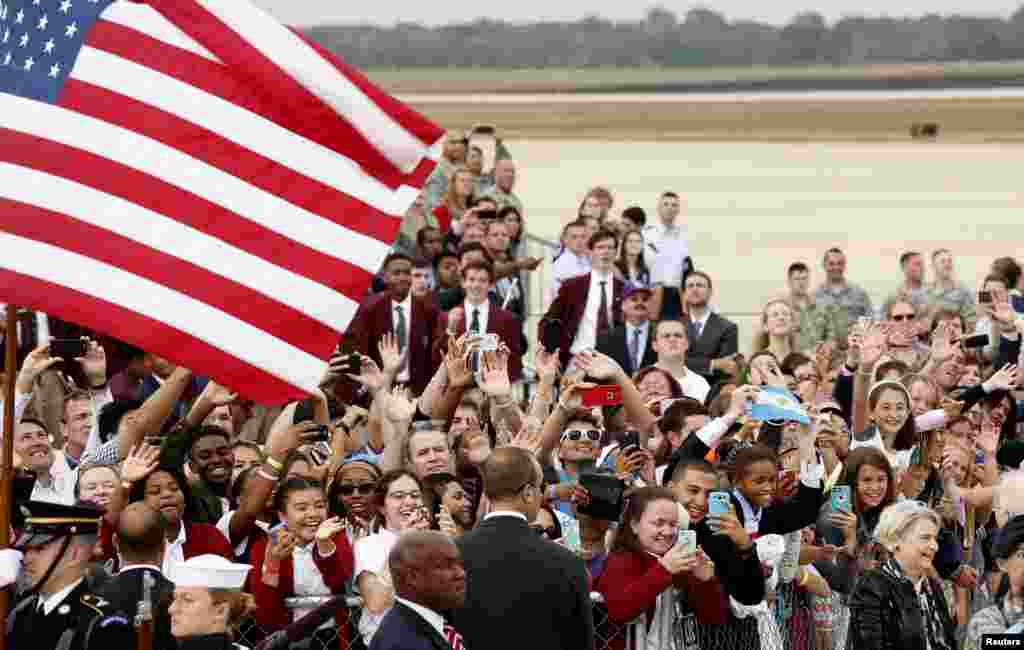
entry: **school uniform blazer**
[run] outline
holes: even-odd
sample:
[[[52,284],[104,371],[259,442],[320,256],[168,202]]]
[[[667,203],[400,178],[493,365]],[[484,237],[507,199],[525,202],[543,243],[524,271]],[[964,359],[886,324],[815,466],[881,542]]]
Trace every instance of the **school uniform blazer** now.
[[[511,353],[509,358],[508,367],[510,381],[515,382],[522,378],[522,361],[523,349],[521,345],[521,338],[522,323],[512,312],[498,307],[488,301],[487,333],[497,334],[500,338],[509,348]],[[449,311],[440,313],[437,323],[437,328],[433,338],[433,368],[437,368],[442,362],[448,348],[448,336],[447,332]],[[456,331],[456,335],[460,336],[465,333],[471,314],[465,314]]]
[[[571,357],[570,349],[577,336],[587,303],[591,281],[592,273],[586,273],[564,281],[559,289],[557,296],[540,322],[538,329],[538,336],[542,335],[544,322],[557,319],[562,323],[562,336],[560,344],[560,359],[563,369],[567,367]],[[608,325],[613,328],[624,323],[622,308],[623,294],[625,286],[623,280],[613,276],[611,301],[612,321]]]

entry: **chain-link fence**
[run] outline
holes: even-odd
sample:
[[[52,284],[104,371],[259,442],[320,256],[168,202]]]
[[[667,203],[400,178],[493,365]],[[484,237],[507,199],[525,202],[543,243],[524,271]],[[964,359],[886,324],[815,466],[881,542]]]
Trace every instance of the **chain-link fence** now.
[[[259,648],[263,650],[367,650],[358,632],[358,622],[362,609],[362,600],[357,597],[349,597],[344,601],[348,612],[348,620],[346,638],[342,639],[332,616],[322,625],[295,641],[290,641],[282,634],[268,638],[267,632],[260,629],[253,618],[246,620],[240,627],[236,642],[248,648]],[[596,650],[610,650],[623,647],[626,627],[615,624],[609,619],[600,595],[596,592],[591,594],[593,608],[596,642]],[[316,608],[331,601],[333,597],[306,597],[285,599],[285,605],[288,610]],[[293,624],[293,630],[299,624]]]
[[[348,612],[347,632],[342,639],[335,624],[333,614],[320,626],[313,624],[310,631],[290,642],[282,633],[271,638],[250,619],[242,625],[237,642],[244,646],[264,650],[367,650],[358,632],[358,623],[362,608],[361,598],[349,597],[344,601]],[[830,636],[822,637],[816,635],[815,602],[807,592],[791,583],[780,587],[772,608],[773,618],[781,633],[782,648],[770,648],[770,650],[832,650],[835,642]],[[727,625],[698,626],[696,643],[693,647],[703,650],[756,650],[765,646],[753,617],[741,620],[733,620]],[[595,631],[595,650],[619,650],[627,647],[627,626],[620,625],[610,620],[600,594],[591,593]],[[286,598],[285,605],[289,610],[316,608],[335,599],[329,597]],[[299,627],[304,618],[290,628]],[[305,616],[315,616],[315,612]]]

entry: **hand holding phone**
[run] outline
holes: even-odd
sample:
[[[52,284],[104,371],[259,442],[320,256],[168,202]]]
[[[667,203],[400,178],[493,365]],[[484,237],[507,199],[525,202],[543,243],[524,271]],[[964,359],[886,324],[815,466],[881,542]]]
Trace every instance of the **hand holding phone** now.
[[[728,492],[719,490],[720,491],[714,491],[709,494],[708,501],[709,526],[715,533],[719,532],[719,528],[718,523],[714,520],[717,516],[729,514],[732,508],[731,496]]]
[[[845,485],[833,486],[830,494],[831,502],[831,510],[834,512],[840,512],[849,513],[852,511],[851,496],[851,490],[850,486]]]
[[[610,385],[600,385],[580,392],[583,407],[588,408],[611,406],[622,404],[622,397],[621,388],[617,385],[612,384]]]
[[[677,545],[684,549],[684,553],[687,555],[694,555],[697,551],[697,536],[695,530],[681,529],[678,534]]]

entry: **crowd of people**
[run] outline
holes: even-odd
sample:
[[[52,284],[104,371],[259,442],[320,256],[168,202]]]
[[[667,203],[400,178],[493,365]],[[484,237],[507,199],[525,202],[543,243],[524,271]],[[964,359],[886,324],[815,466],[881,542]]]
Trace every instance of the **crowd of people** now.
[[[455,133],[325,371],[316,395],[276,408],[259,405],[166,359],[39,313],[19,316],[20,365],[16,372],[14,447],[18,476],[14,551],[0,552],[0,582],[15,594],[7,647],[93,648],[105,643],[133,644],[139,621],[151,620],[153,647],[211,649],[291,635],[306,623],[305,641],[338,648],[606,648],[618,650],[909,648],[975,650],[983,635],[1024,629],[1024,498],[1024,439],[1018,399],[1024,307],[1021,266],[1010,257],[998,258],[975,291],[955,277],[953,251],[907,252],[898,260],[903,277],[876,310],[868,293],[847,279],[843,250],[819,251],[825,281],[811,289],[812,262],[797,260],[778,270],[789,288],[767,297],[749,355],[741,354],[738,327],[713,307],[717,284],[691,257],[677,193],[653,197],[650,223],[642,205],[616,211],[611,190],[590,189],[564,229],[540,326],[526,329],[528,275],[546,260],[525,256],[526,207],[515,191],[516,165],[501,148],[492,173],[483,173],[482,153]],[[82,341],[81,356],[63,359],[39,333],[44,328]]]

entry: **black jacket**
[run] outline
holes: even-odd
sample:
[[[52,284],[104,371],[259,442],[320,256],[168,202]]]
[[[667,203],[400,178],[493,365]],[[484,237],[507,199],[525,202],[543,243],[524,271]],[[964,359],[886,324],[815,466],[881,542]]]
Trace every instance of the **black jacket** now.
[[[138,611],[138,606],[144,595],[143,576],[148,573],[154,580],[154,587],[152,592],[154,623],[154,648],[176,648],[170,629],[170,616],[168,611],[173,599],[175,585],[160,572],[146,568],[129,568],[108,579],[101,587],[96,590],[97,595],[111,602],[115,608],[125,614],[133,621]]]
[[[583,560],[568,550],[535,534],[524,520],[518,517],[503,515],[486,519],[480,526],[457,540],[466,572],[467,590],[465,606],[453,613],[452,623],[462,634],[467,648],[494,650],[591,650],[595,647],[592,610]]]
[[[451,650],[451,646],[446,641],[421,615],[411,608],[397,601],[382,621],[369,646],[369,650]]]
[[[653,365],[657,362],[657,353],[652,349],[654,328],[654,322],[648,322],[648,330],[645,348],[641,356],[641,362],[639,367],[635,367],[633,360],[629,353],[629,343],[627,339],[627,325],[620,325],[598,337],[596,347],[597,351],[607,355],[617,362],[631,377],[641,368]]]
[[[925,623],[917,595],[909,581],[898,579],[880,570],[872,570],[862,574],[850,598],[850,609],[851,613],[846,650],[926,650]],[[957,648],[954,628],[941,588],[933,581],[930,586],[936,597],[938,613],[942,621],[948,648]]]

